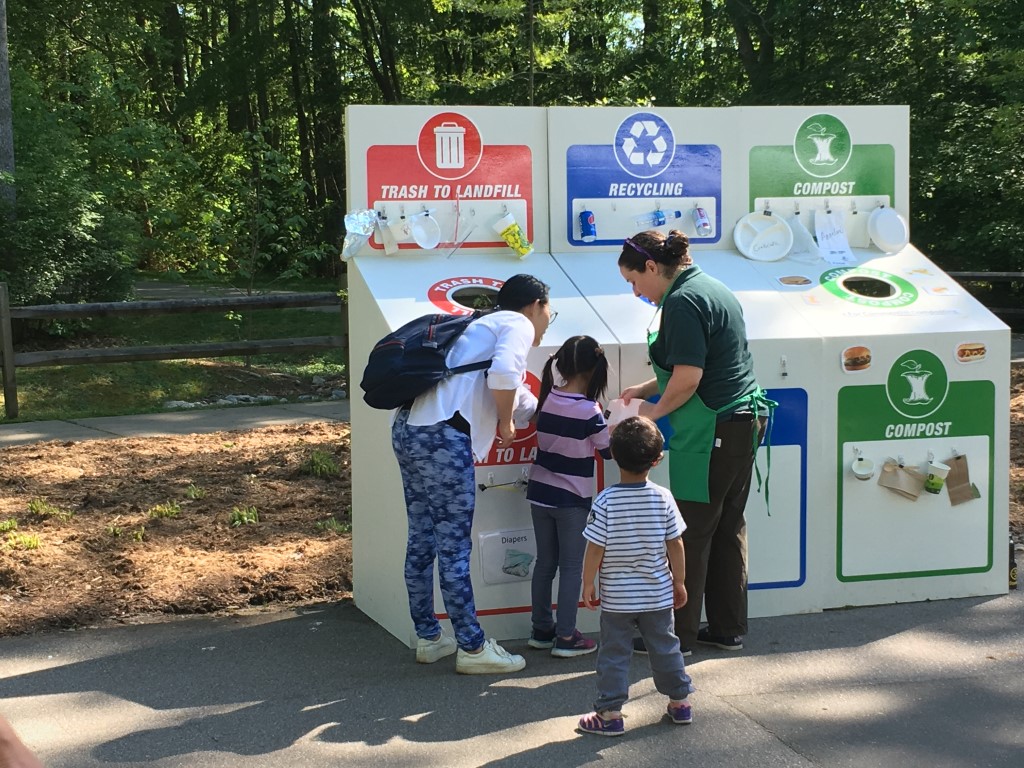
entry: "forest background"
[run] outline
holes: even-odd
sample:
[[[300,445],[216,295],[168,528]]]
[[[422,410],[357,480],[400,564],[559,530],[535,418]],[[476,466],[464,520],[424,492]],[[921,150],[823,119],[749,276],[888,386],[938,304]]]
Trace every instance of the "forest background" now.
[[[9,283],[14,304],[115,300],[127,297],[137,270],[228,276],[251,283],[257,274],[330,277],[339,274],[345,196],[344,109],[347,104],[626,105],[674,106],[908,104],[911,117],[911,201],[914,243],[946,269],[1019,271],[1024,263],[1024,0],[213,0],[202,2],[131,0],[0,0],[7,19],[9,82],[0,82],[0,146],[0,280]]]

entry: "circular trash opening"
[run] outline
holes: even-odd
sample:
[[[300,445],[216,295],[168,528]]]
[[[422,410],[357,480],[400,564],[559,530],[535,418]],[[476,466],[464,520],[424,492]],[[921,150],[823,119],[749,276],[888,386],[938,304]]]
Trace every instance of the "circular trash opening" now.
[[[463,307],[473,310],[487,310],[495,308],[498,289],[482,286],[468,286],[454,290],[450,296],[451,301]]]

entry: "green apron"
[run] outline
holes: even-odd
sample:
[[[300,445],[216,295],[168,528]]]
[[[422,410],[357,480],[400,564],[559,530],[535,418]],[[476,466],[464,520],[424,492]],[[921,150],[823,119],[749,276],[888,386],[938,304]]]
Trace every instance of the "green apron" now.
[[[670,488],[674,497],[683,501],[709,503],[709,466],[714,445],[718,414],[737,410],[745,404],[754,415],[767,408],[769,421],[777,403],[767,398],[764,390],[759,387],[754,391],[739,398],[716,410],[707,407],[696,392],[681,406],[667,415],[673,431],[668,443]],[[657,380],[659,392],[663,395],[672,372],[659,366],[650,354],[650,348],[657,336],[657,331],[648,331],[649,358]],[[751,451],[756,454],[759,430],[753,430]],[[770,437],[767,443],[767,470],[764,480],[766,484],[770,470]],[[755,462],[759,492],[762,484],[760,471]],[[765,485],[766,506],[768,501],[767,485]]]

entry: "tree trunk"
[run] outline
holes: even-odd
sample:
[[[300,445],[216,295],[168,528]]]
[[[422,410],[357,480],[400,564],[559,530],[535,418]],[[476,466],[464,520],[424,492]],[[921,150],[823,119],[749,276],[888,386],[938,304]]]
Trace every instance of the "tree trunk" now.
[[[401,102],[401,81],[394,56],[395,47],[392,36],[389,20],[383,12],[378,0],[352,0],[352,5],[360,32],[360,42],[362,57],[374,80],[381,91],[383,102],[387,104],[396,104]]]
[[[292,7],[294,0],[283,0],[285,33],[288,41],[290,80],[298,133],[301,174],[306,186],[305,193],[307,204],[312,211],[318,209],[321,203],[312,170],[312,151],[308,118],[305,106],[302,72],[302,58],[297,25]]]
[[[6,0],[0,0],[0,173],[13,175],[15,170],[15,159],[13,137],[12,99],[9,70],[7,24],[6,17]],[[14,185],[0,180],[0,200],[7,209],[6,214],[12,219],[15,213],[16,189]]]
[[[737,41],[739,58],[750,83],[751,101],[756,104],[766,102],[771,96],[771,85],[774,73],[775,57],[775,39],[770,25],[776,11],[776,0],[767,0],[765,12],[759,12],[749,0],[726,0],[726,9],[735,30]],[[755,36],[757,41],[756,48],[754,42]]]
[[[231,0],[228,4],[228,37],[226,42],[227,50],[226,55],[230,57],[228,64],[227,102],[228,130],[234,133],[241,133],[251,128],[251,113],[248,95],[249,91],[248,69],[249,63],[246,56],[245,33],[241,10],[237,0]]]
[[[344,192],[344,155],[342,117],[343,96],[335,51],[338,38],[334,13],[339,4],[338,0],[313,0],[312,13],[312,46],[311,57],[314,75],[312,102],[314,106],[314,164],[319,199],[325,203],[322,240],[340,248],[343,236]]]

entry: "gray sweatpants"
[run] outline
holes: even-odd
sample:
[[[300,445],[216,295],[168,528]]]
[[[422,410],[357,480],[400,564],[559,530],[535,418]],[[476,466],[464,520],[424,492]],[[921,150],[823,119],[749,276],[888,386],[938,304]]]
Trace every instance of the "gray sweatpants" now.
[[[600,622],[600,640],[597,664],[598,697],[593,705],[596,712],[619,711],[628,698],[630,664],[633,652],[633,638],[637,628],[644,641],[656,689],[673,700],[684,700],[692,690],[691,678],[687,675],[679,641],[673,630],[673,609],[667,608],[662,610],[636,613],[619,613],[602,610]]]

